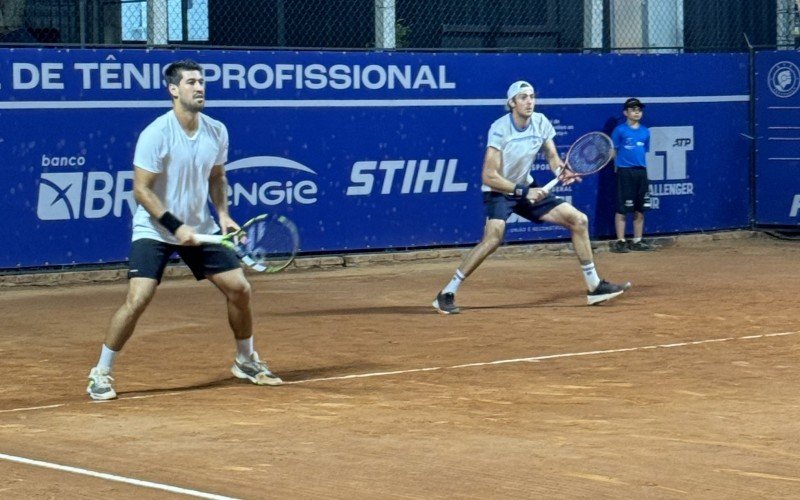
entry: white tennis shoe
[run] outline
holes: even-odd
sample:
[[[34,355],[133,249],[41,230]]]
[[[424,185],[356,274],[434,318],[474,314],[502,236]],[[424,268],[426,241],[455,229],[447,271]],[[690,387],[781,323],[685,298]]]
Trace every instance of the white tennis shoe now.
[[[282,379],[272,373],[265,362],[261,362],[257,353],[253,353],[250,360],[241,362],[237,356],[231,369],[234,376],[241,379],[246,379],[257,385],[269,385],[274,386],[283,384]]]
[[[115,399],[117,395],[112,385],[113,379],[110,374],[110,370],[106,368],[95,367],[91,369],[89,376],[89,382],[86,390],[88,395],[94,400],[98,400],[101,401]]]

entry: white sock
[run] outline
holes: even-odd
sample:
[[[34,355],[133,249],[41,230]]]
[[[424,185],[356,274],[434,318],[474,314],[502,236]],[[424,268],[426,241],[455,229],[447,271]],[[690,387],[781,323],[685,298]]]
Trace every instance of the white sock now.
[[[112,370],[118,351],[114,351],[109,348],[104,344],[102,347],[101,352],[100,358],[97,364],[98,368],[106,369],[110,372]]]
[[[633,243],[637,243],[641,241],[643,239],[640,237],[638,238],[634,238],[632,239]]]
[[[461,284],[465,278],[462,272],[458,269],[457,269],[452,279],[443,290],[443,293],[451,293],[455,294]]]
[[[589,263],[589,264],[581,266],[586,283],[590,291],[594,291],[600,283],[600,279],[596,271],[594,263]]]
[[[241,361],[245,361],[250,360],[254,352],[253,343],[253,336],[249,337],[249,338],[241,340],[237,340],[237,358]]]

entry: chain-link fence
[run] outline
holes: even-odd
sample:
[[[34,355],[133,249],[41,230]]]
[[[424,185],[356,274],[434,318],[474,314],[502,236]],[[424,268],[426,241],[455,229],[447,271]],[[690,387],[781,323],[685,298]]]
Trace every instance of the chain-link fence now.
[[[111,45],[345,49],[435,50],[626,51],[716,51],[745,50],[749,44],[760,46],[795,46],[800,34],[799,0],[734,1],[730,0],[467,0],[0,0],[0,44],[31,44],[96,46]]]

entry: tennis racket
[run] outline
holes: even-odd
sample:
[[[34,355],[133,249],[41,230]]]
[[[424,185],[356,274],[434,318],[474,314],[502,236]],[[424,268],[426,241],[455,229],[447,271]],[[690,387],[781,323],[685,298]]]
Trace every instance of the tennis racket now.
[[[578,138],[570,147],[567,153],[565,161],[565,167],[556,171],[556,177],[545,185],[542,189],[548,192],[560,182],[560,176],[564,169],[568,169],[579,176],[584,176],[596,173],[606,166],[613,157],[613,143],[610,137],[601,132],[590,132]]]
[[[294,259],[299,249],[299,237],[297,229],[294,223],[283,215],[263,214],[251,219],[241,226],[240,230],[223,235],[195,235],[195,240],[202,244],[220,244],[235,251],[237,256],[243,264],[258,272],[272,273],[277,272],[289,266]]]

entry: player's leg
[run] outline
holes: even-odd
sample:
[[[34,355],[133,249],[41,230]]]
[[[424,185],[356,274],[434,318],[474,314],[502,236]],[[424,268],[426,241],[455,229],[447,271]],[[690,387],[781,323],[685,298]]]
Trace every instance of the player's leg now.
[[[212,282],[226,297],[227,311],[229,324],[237,340],[244,340],[252,337],[252,326],[251,287],[241,268],[238,268],[207,276],[208,280]]]
[[[502,244],[506,225],[505,221],[511,213],[515,201],[510,200],[500,193],[483,193],[483,199],[486,218],[483,237],[480,242],[467,253],[448,284],[439,292],[432,304],[441,314],[456,314],[461,312],[455,303],[455,295],[461,283],[479,267],[482,262]]]
[[[571,233],[571,237],[575,251],[582,265],[593,261],[593,256],[589,234],[588,225],[588,217],[569,203],[562,203],[540,217],[541,221],[557,224],[568,229]]]
[[[240,263],[233,251],[221,245],[180,246],[178,253],[198,281],[207,279],[213,284],[225,295],[229,324],[237,340],[243,340],[252,337],[252,313],[250,304],[251,292],[251,287],[245,276]]]
[[[506,221],[497,219],[487,219],[481,241],[466,254],[450,281],[438,294],[432,304],[441,314],[458,314],[460,310],[455,303],[455,295],[462,282],[478,268],[485,259],[495,251],[502,244]]]
[[[144,278],[132,278],[129,283],[128,292],[126,299],[122,306],[116,311],[111,320],[97,365],[91,369],[88,378],[87,392],[93,400],[104,400],[115,399],[117,395],[113,387],[112,371],[118,354],[132,334],[139,318],[144,311],[154,295],[158,283],[156,279]]]
[[[132,242],[129,260],[129,283],[125,302],[121,305],[112,317],[97,365],[90,371],[87,392],[93,400],[101,400],[114,399],[117,395],[112,385],[113,379],[111,375],[118,354],[132,335],[138,320],[153,298],[167,262],[173,251],[173,246],[155,240],[142,239]]]
[[[129,258],[129,269],[128,274],[129,284],[127,296],[124,304],[120,307],[112,318],[105,342],[106,346],[115,351],[119,352],[130,337],[139,318],[151,301],[161,280],[165,268],[169,258],[174,252],[176,246],[150,239],[140,239],[132,242]]]
[[[467,253],[462,262],[459,268],[465,278],[471,275],[482,263],[486,258],[496,251],[502,243],[505,231],[506,224],[505,220],[495,219],[487,219],[484,229],[484,233],[480,242]]]
[[[132,335],[138,320],[149,304],[154,296],[158,285],[158,279],[140,277],[130,279],[126,299],[120,307],[112,317],[104,344],[115,352],[121,351],[125,344]]]
[[[631,284],[618,285],[608,282],[600,278],[595,267],[588,228],[588,217],[569,203],[561,203],[545,214],[540,216],[539,220],[559,225],[570,230],[575,251],[579,260],[588,290],[587,297],[588,304],[592,305],[604,302],[623,293]]]
[[[253,345],[253,321],[251,301],[252,291],[250,284],[240,266],[236,268],[206,276],[225,296],[226,300],[229,324],[234,334],[237,344],[237,354],[230,371],[238,378],[246,379],[258,385],[279,385],[283,383],[279,377],[272,373],[267,364],[261,360]]]

